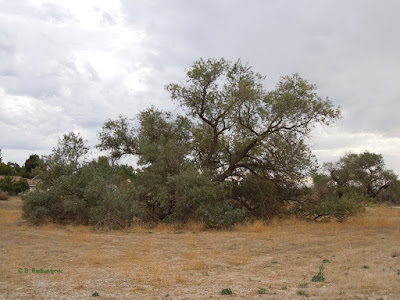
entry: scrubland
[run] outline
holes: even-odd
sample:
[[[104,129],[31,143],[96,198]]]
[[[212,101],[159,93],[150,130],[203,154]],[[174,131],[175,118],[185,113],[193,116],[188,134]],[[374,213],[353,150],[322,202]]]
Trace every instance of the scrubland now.
[[[98,299],[400,299],[400,209],[387,207],[371,207],[362,215],[344,222],[311,223],[301,220],[275,220],[267,224],[258,221],[236,227],[230,230],[205,230],[200,224],[180,225],[161,225],[152,229],[136,226],[117,231],[102,230],[81,226],[47,224],[40,226],[32,226],[21,219],[21,199],[12,196],[8,201],[0,201],[0,299],[87,299],[99,295]],[[62,270],[62,273],[32,273],[32,268]],[[323,264],[324,281],[314,283],[312,279],[318,272]],[[233,295],[220,295],[223,289],[231,289]]]

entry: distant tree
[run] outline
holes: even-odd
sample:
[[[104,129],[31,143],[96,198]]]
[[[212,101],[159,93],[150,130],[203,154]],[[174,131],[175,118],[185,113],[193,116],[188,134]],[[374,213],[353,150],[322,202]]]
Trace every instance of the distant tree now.
[[[16,175],[16,173],[14,169],[9,165],[8,164],[0,163],[0,175],[7,175],[12,176]]]
[[[6,164],[8,165],[14,170],[16,175],[20,174],[21,168],[18,163],[14,162],[15,163],[9,162]]]
[[[84,141],[80,135],[73,132],[65,134],[59,139],[57,147],[53,149],[52,154],[43,157],[39,162],[36,172],[40,178],[41,184],[46,188],[50,188],[61,176],[70,175],[78,171],[82,165],[84,157],[87,153],[89,149],[85,144]]]
[[[28,178],[32,178],[33,176],[32,172],[35,168],[39,166],[40,159],[38,155],[34,154],[33,154],[29,156],[29,157],[25,162],[24,166],[22,168],[20,173],[22,177]]]
[[[19,193],[24,191],[29,190],[29,185],[25,179],[19,180],[20,181],[15,180],[12,176],[6,176],[2,179],[0,179],[0,190],[6,192],[10,194],[19,194]]]
[[[388,189],[389,186],[396,183],[398,179],[397,175],[391,170],[386,169],[382,155],[366,151],[359,154],[351,153],[344,156],[337,161],[324,164],[324,168],[329,175],[331,180],[335,183],[338,196],[341,197],[350,190],[356,190],[367,195],[369,197],[375,199],[383,190]]]
[[[2,163],[2,149],[0,149],[0,163]]]

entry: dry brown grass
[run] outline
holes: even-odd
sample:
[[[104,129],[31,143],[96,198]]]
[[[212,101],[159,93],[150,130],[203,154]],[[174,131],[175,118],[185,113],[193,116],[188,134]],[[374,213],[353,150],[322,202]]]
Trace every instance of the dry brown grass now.
[[[302,299],[295,293],[301,289],[305,290],[311,299],[400,299],[400,215],[400,209],[377,207],[370,209],[362,216],[344,222],[314,223],[294,219],[286,220],[277,220],[267,223],[256,221],[252,223],[236,226],[233,230],[219,231],[207,231],[202,224],[178,225],[161,225],[151,229],[139,226],[120,231],[101,231],[82,226],[63,226],[51,224],[40,226],[32,226],[21,220],[21,200],[15,198],[0,203],[0,285],[2,289],[0,299],[88,299],[96,290],[103,299],[163,299],[168,294],[168,299],[218,299],[227,297],[231,299]],[[18,273],[19,268],[50,268],[63,270],[62,274],[46,274]],[[319,283],[310,280],[316,274],[324,260],[326,281]],[[220,296],[222,288],[231,288],[235,294],[231,296]],[[266,288],[266,295],[256,294],[260,287]],[[307,288],[299,288],[299,284],[308,282]]]

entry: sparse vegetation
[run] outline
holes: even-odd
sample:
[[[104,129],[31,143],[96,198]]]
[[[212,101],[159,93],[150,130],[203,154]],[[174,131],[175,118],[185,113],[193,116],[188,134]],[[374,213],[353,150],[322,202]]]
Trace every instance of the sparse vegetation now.
[[[312,277],[312,281],[315,282],[323,282],[325,280],[324,275],[324,266],[325,265],[321,264],[318,274]]]
[[[305,283],[300,283],[299,286],[301,288],[307,288],[308,286],[308,282],[303,282]]]
[[[308,293],[307,292],[303,290],[300,290],[295,293],[300,296],[304,296],[308,297]]]
[[[233,291],[229,288],[224,288],[226,289],[222,289],[221,294],[222,295],[232,295],[233,293]]]
[[[259,294],[266,294],[266,289],[264,288],[259,288],[258,293]]]
[[[247,223],[228,230],[206,230],[194,224],[186,225],[160,224],[152,229],[152,234],[147,234],[148,228],[140,223],[117,232],[76,225],[61,226],[53,223],[47,223],[38,227],[32,227],[21,219],[21,200],[13,196],[9,200],[0,202],[0,237],[2,244],[0,256],[7,252],[7,259],[0,259],[0,266],[5,274],[18,273],[7,278],[1,292],[11,299],[24,298],[54,298],[54,290],[75,299],[90,296],[100,285],[105,294],[97,290],[101,297],[121,299],[130,295],[141,299],[170,298],[183,299],[191,295],[201,298],[217,298],[223,287],[231,287],[236,298],[245,299],[254,298],[261,286],[266,289],[266,294],[258,297],[274,297],[284,299],[307,298],[296,294],[298,290],[306,291],[310,298],[370,298],[372,289],[376,296],[383,295],[396,299],[400,296],[398,260],[390,255],[398,246],[397,234],[400,223],[400,210],[383,207],[375,207],[366,214],[352,219],[345,223],[315,223],[297,219]],[[320,284],[309,283],[307,288],[299,288],[298,284],[317,274],[315,267],[322,259],[336,255],[336,259],[329,275],[329,283],[322,288]],[[19,267],[29,263],[34,260],[36,265],[47,267],[50,260],[53,267],[63,269],[63,273],[52,276],[26,276],[17,272]],[[366,260],[375,272],[364,272],[362,267]],[[280,262],[272,268],[266,268],[266,264],[274,261]],[[177,230],[186,232],[182,235],[174,234]],[[350,270],[347,276],[342,275],[346,270]],[[329,249],[320,246],[329,244]],[[342,297],[339,291],[346,292]]]
[[[9,195],[8,194],[4,192],[0,192],[0,200],[8,200],[9,199]]]

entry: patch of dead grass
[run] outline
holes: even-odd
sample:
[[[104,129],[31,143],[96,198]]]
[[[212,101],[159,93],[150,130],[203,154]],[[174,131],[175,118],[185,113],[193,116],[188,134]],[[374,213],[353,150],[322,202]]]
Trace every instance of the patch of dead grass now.
[[[7,208],[0,207],[0,216],[7,216],[0,225],[0,281],[3,285],[4,294],[9,298],[58,298],[50,291],[55,289],[72,298],[85,298],[88,292],[97,291],[107,299],[117,299],[125,297],[136,299],[155,299],[170,294],[175,298],[207,298],[218,299],[221,288],[230,287],[235,293],[231,299],[253,299],[259,287],[272,285],[265,299],[297,299],[298,283],[309,282],[307,293],[314,299],[335,299],[346,298],[363,299],[373,294],[375,298],[383,297],[394,299],[400,298],[399,269],[400,209],[377,207],[369,210],[363,215],[344,222],[312,223],[297,219],[275,220],[267,223],[259,221],[238,225],[232,230],[205,230],[201,223],[160,225],[152,229],[137,226],[119,231],[92,231],[89,227],[68,225],[64,226],[49,224],[37,227],[18,224],[20,219],[16,218],[18,202]],[[51,276],[47,274],[18,274],[18,267],[55,267],[63,269],[64,273]],[[311,283],[312,276],[316,274],[324,259],[330,260],[325,264],[325,283]]]

